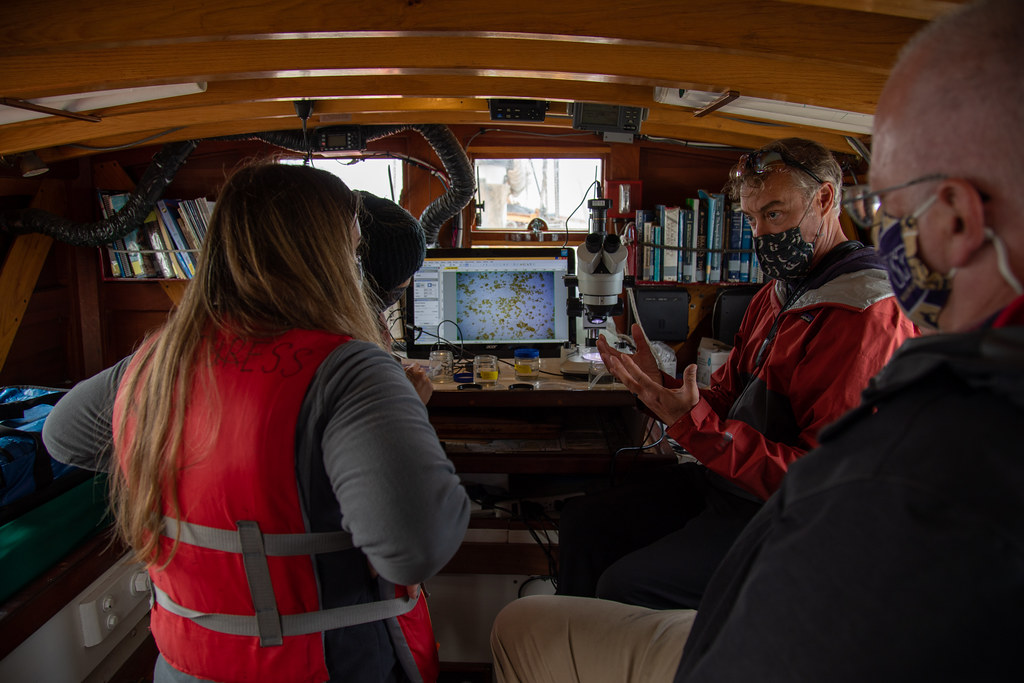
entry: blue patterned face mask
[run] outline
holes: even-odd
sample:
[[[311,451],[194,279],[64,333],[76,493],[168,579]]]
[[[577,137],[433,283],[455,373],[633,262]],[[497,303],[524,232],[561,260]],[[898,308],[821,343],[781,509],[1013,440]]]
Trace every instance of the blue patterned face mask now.
[[[935,271],[920,257],[919,242],[919,217],[937,200],[937,195],[932,195],[909,216],[901,219],[894,219],[886,226],[880,226],[875,240],[899,305],[909,319],[923,330],[938,330],[938,317],[948,301],[956,268],[945,274]],[[1024,290],[1010,269],[1004,245],[991,229],[986,226],[984,230],[986,238],[992,242],[997,254],[998,269],[1005,280],[1019,296]]]

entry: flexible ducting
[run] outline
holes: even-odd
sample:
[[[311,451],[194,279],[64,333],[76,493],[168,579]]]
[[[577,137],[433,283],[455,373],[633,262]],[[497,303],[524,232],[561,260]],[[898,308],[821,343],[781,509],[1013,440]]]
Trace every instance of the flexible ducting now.
[[[196,148],[198,141],[190,140],[169,144],[157,153],[123,208],[110,218],[92,223],[76,223],[43,210],[28,209],[0,214],[0,228],[12,234],[40,233],[76,246],[100,246],[121,238],[140,227],[191,152]],[[407,130],[416,130],[428,141],[441,161],[449,180],[449,186],[444,194],[426,207],[420,217],[427,244],[433,245],[443,224],[461,211],[473,197],[475,185],[471,164],[458,140],[447,126],[430,124],[364,127],[364,140],[375,140]],[[296,131],[275,131],[217,138],[221,140],[261,140],[279,147],[305,154],[309,152],[303,133]]]
[[[475,181],[471,164],[464,150],[453,133],[447,126],[435,124],[410,124],[383,126],[363,126],[362,131],[365,141],[372,141],[393,135],[406,130],[414,130],[422,135],[438,156],[449,180],[449,186],[444,194],[426,207],[419,217],[428,245],[436,244],[438,234],[444,223],[459,213],[473,198],[475,191]],[[273,131],[217,138],[223,140],[260,140],[279,147],[304,154],[310,153],[306,140],[316,136],[304,136],[301,131]]]
[[[450,185],[446,193],[427,206],[420,218],[428,246],[436,243],[438,234],[443,224],[461,211],[473,198],[476,189],[473,168],[464,150],[448,126],[428,124],[403,126],[376,126],[366,128],[366,140],[374,140],[391,135],[406,129],[416,130],[427,140],[441,161],[450,181]]]
[[[102,221],[87,223],[77,223],[40,209],[28,209],[0,214],[0,228],[12,234],[40,233],[75,246],[100,246],[121,238],[141,226],[181,166],[197,145],[197,141],[191,140],[167,144],[155,155],[151,164],[142,175],[135,190],[128,199],[124,207],[113,216]]]

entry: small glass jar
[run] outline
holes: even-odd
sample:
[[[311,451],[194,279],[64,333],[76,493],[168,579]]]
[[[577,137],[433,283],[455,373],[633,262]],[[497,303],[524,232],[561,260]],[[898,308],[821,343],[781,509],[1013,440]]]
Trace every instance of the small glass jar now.
[[[515,349],[514,356],[514,368],[516,378],[522,380],[533,380],[540,376],[540,365],[539,350],[531,348]]]
[[[428,375],[432,381],[439,383],[447,383],[453,381],[454,360],[452,352],[447,350],[432,350],[429,356],[429,370]]]
[[[474,357],[473,365],[474,369],[474,381],[483,384],[493,384],[497,382],[499,374],[498,358],[493,355],[478,355]]]

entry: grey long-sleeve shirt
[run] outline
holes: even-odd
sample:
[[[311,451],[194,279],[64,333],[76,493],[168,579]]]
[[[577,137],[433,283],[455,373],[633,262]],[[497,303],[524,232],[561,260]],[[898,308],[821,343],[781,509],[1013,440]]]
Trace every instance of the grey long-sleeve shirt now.
[[[316,498],[313,469],[302,465],[321,458],[346,530],[382,577],[396,584],[411,585],[435,575],[458,549],[469,521],[469,501],[428,420],[426,410],[398,364],[379,348],[364,342],[353,341],[342,345],[329,355],[317,371],[303,401],[296,428],[296,460],[299,485],[314,492],[302,498],[314,506],[329,503]],[[126,359],[78,385],[57,404],[44,425],[43,438],[50,452],[58,460],[93,470],[108,470],[112,451],[112,412],[115,393],[130,359]],[[314,526],[320,512],[303,510]]]

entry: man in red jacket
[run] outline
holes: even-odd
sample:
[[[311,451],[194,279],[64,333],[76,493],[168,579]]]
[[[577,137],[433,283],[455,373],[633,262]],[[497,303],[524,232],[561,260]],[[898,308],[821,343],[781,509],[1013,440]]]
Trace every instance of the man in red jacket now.
[[[667,433],[697,460],[608,491],[570,500],[561,514],[559,594],[604,598],[658,609],[697,606],[708,580],[737,535],[779,485],[790,464],[816,446],[818,432],[857,404],[861,391],[903,341],[914,334],[913,325],[902,316],[876,250],[846,238],[839,221],[842,170],[827,149],[812,141],[794,138],[775,141],[739,159],[726,188],[750,222],[761,270],[772,279],[751,301],[726,364],[713,376],[711,389],[698,390],[695,364],[686,368],[681,381],[661,373],[638,325],[633,331],[639,349],[628,357],[599,342],[607,367],[667,426]]]

